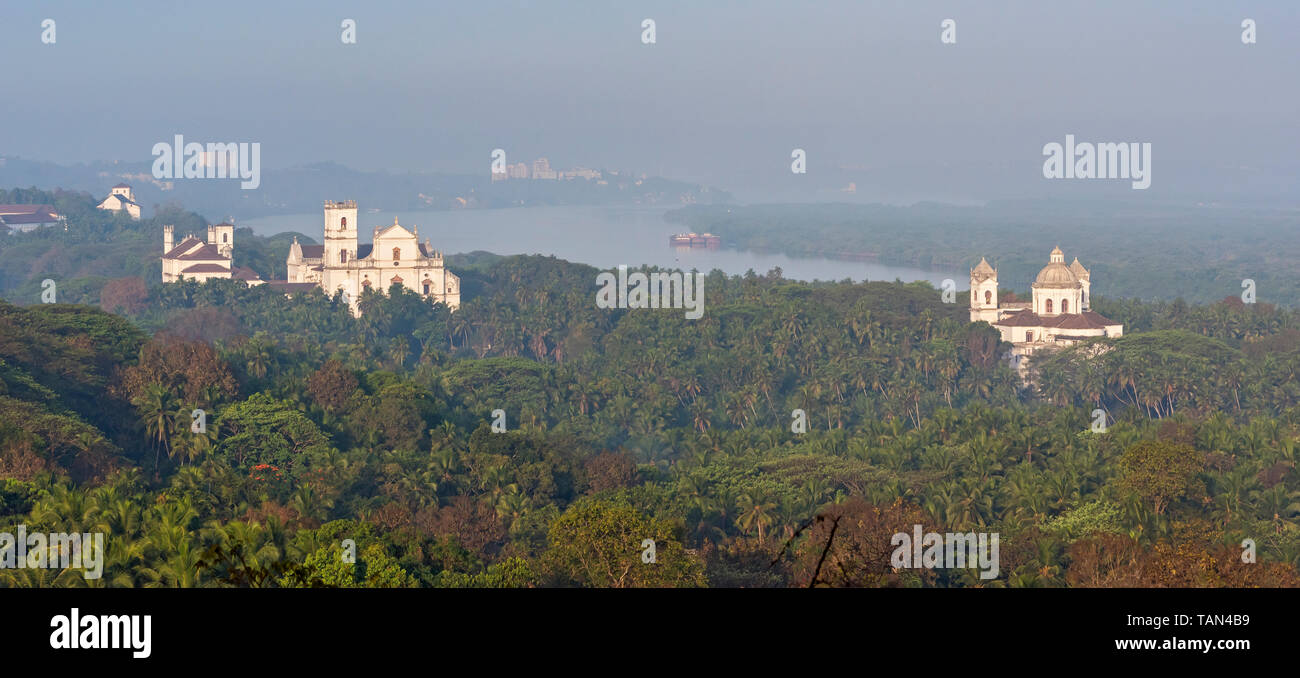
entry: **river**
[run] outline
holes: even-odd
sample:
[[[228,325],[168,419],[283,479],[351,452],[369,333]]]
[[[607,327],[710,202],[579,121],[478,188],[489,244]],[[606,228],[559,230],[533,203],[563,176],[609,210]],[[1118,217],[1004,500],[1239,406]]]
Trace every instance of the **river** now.
[[[666,242],[669,235],[686,229],[664,220],[665,207],[573,206],[421,211],[364,211],[359,213],[361,243],[369,242],[373,227],[390,225],[395,217],[407,228],[418,227],[420,241],[431,240],[434,248],[450,254],[482,250],[502,255],[544,254],[609,270],[623,263],[632,266],[645,264],[707,272],[717,268],[728,274],[743,274],[750,269],[760,275],[779,266],[785,278],[801,280],[910,281],[927,280],[939,288],[946,277],[961,281],[966,277],[950,272],[828,258],[805,258],[728,249],[674,248]],[[238,222],[263,236],[290,231],[300,232],[321,243],[323,213],[266,216]],[[725,243],[728,234],[719,233]]]

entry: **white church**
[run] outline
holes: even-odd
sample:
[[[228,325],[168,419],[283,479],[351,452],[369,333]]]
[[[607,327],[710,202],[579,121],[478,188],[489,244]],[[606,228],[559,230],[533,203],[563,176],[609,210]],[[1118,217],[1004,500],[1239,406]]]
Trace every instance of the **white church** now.
[[[188,235],[177,245],[174,241],[174,225],[164,225],[163,231],[162,282],[167,283],[187,279],[203,282],[212,279],[234,279],[243,281],[251,286],[264,283],[252,269],[233,266],[234,233],[235,227],[228,223],[207,226],[207,236],[205,241],[192,234]]]
[[[287,258],[287,280],[262,281],[251,269],[233,266],[234,226],[226,223],[209,226],[206,241],[190,234],[178,244],[174,243],[174,226],[165,225],[161,275],[164,283],[189,279],[201,282],[211,279],[237,279],[251,285],[267,284],[271,288],[290,294],[319,287],[328,295],[342,291],[354,315],[360,315],[358,300],[365,289],[385,293],[395,284],[446,305],[454,312],[460,305],[460,278],[445,268],[442,252],[433,249],[431,242],[418,242],[418,228],[408,230],[395,220],[391,226],[373,228],[372,244],[359,244],[356,201],[326,201],[324,209],[324,245],[302,245],[295,238]]]
[[[1023,360],[1039,350],[1068,346],[1083,340],[1098,337],[1118,337],[1123,335],[1123,325],[1090,310],[1090,272],[1075,258],[1071,265],[1064,264],[1064,253],[1057,247],[1049,254],[1049,262],[1038,274],[1032,285],[1032,300],[1028,302],[1001,302],[998,296],[998,272],[983,258],[971,272],[971,293],[970,322],[987,322],[1000,331],[1002,340],[1012,344],[1013,362],[1023,368]]]
[[[417,226],[409,230],[396,221],[388,227],[373,227],[372,244],[359,244],[356,201],[324,202],[324,245],[301,245],[295,238],[286,261],[289,289],[313,283],[330,295],[342,290],[354,313],[359,315],[358,298],[365,289],[385,293],[394,283],[446,305],[454,312],[460,305],[460,278],[445,268],[443,253],[433,249],[430,241],[419,243]]]

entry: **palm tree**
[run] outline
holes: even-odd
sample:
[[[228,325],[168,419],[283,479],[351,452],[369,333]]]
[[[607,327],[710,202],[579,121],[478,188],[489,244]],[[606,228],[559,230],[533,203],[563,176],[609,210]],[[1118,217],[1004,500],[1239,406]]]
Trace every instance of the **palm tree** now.
[[[409,342],[405,336],[401,335],[392,338],[390,343],[389,352],[389,356],[396,370],[400,370],[403,366],[409,353]]]
[[[529,507],[529,499],[520,489],[517,485],[511,484],[508,491],[499,498],[496,505],[496,514],[506,521],[507,529],[526,513]]]
[[[275,361],[272,342],[264,332],[258,332],[246,342],[243,352],[246,359],[246,367],[250,375],[260,379],[264,378],[268,372],[274,367]]]
[[[203,432],[195,432],[191,429],[185,430],[182,422],[189,421],[194,408],[183,406],[178,409],[174,416],[177,428],[176,433],[170,441],[171,446],[168,452],[169,458],[180,457],[182,466],[192,462],[201,457],[213,448],[218,438],[215,422],[207,421]]]
[[[756,528],[760,546],[764,540],[765,527],[772,523],[772,511],[778,507],[776,503],[755,494],[744,494],[737,498],[737,507],[739,512],[737,523],[740,528],[747,532],[752,528]]]
[[[155,445],[155,475],[157,475],[161,451],[167,449],[170,457],[170,441],[176,429],[177,400],[168,389],[159,384],[150,384],[134,402],[141,415],[147,434]]]

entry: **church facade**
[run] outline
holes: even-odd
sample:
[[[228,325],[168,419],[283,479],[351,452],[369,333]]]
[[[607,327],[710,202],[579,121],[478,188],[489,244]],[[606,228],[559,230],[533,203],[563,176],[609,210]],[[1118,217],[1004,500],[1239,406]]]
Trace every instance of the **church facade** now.
[[[460,305],[460,278],[445,267],[442,252],[433,249],[430,242],[419,243],[418,227],[406,228],[395,219],[391,226],[373,228],[371,244],[359,244],[356,201],[324,202],[324,245],[301,245],[295,238],[286,261],[288,283],[293,286],[308,283],[317,285],[327,294],[343,292],[355,314],[359,314],[358,298],[365,289],[383,293],[396,284],[455,309]]]
[[[1011,344],[1013,361],[1018,365],[1038,350],[1068,346],[1089,338],[1123,336],[1123,325],[1090,310],[1091,273],[1075,258],[1070,265],[1064,264],[1064,255],[1058,246],[1050,252],[1048,264],[1039,272],[1031,286],[1031,302],[1001,301],[998,295],[998,272],[983,258],[971,272],[970,322],[987,322],[1000,331],[1002,340]]]

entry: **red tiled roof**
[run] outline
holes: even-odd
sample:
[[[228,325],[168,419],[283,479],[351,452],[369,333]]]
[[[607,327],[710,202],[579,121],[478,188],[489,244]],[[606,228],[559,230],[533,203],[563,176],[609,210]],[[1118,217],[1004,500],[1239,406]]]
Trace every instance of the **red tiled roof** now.
[[[323,258],[324,254],[324,245],[300,245],[302,256],[306,259],[316,259]]]
[[[193,236],[188,236],[163,256],[164,259],[173,259],[178,258],[185,251],[195,244],[200,244],[204,242]]]
[[[8,214],[0,213],[0,223],[16,225],[19,224],[40,224],[54,222],[58,221],[59,216],[51,212],[33,212],[35,213],[13,214]]]
[[[232,278],[239,280],[260,280],[260,276],[253,270],[245,267],[237,267],[232,270]]]
[[[53,214],[53,206],[44,204],[0,204],[0,216],[21,215],[29,215],[41,213],[48,213]]]
[[[106,197],[104,203],[108,200],[115,199],[124,204],[135,205],[139,204],[123,195],[119,194],[111,194]]]
[[[229,260],[229,258],[222,255],[215,244],[206,244],[201,247],[188,254],[181,255],[173,258],[180,260]]]
[[[229,273],[231,269],[215,264],[204,263],[202,264],[196,264],[182,270],[181,273],[213,273],[222,272]]]
[[[1095,323],[1102,325],[1117,325],[1121,324],[1092,311],[1086,311],[1081,314],[1082,315]]]

